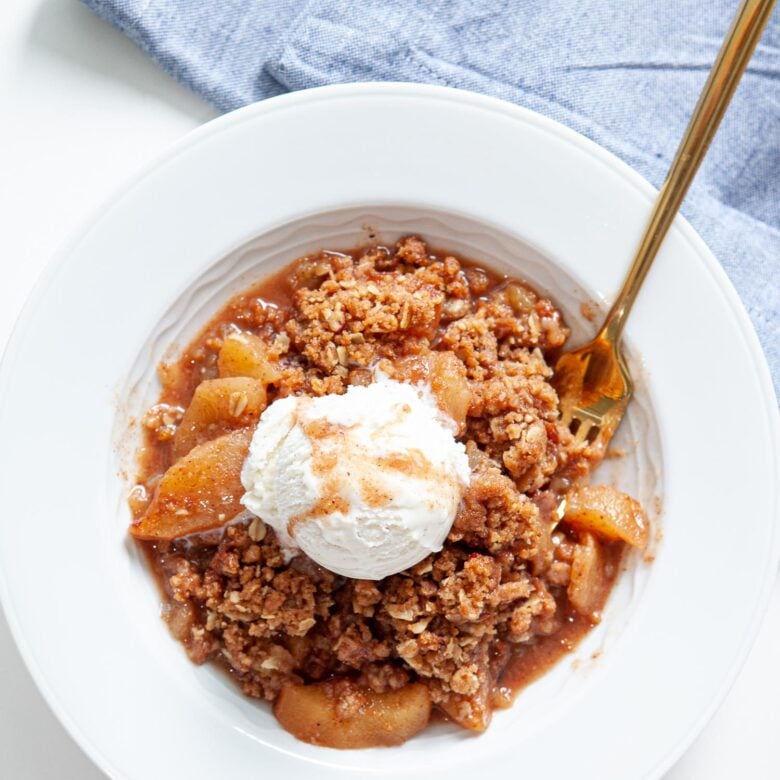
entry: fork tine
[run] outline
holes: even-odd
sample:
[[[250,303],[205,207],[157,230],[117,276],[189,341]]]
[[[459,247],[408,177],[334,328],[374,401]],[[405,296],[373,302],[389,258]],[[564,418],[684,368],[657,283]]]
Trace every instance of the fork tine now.
[[[587,441],[588,435],[593,426],[593,422],[587,419],[577,418],[579,421],[579,425],[574,436],[574,442],[575,446],[581,445]]]

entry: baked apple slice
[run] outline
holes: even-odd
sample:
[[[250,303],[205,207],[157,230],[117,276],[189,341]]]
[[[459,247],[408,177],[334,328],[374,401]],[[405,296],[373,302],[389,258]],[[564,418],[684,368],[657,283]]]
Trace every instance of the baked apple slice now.
[[[226,337],[218,355],[218,369],[220,377],[247,377],[259,380],[265,385],[272,384],[279,381],[281,374],[276,360],[271,359],[268,354],[268,347],[260,337],[250,333],[234,333]]]
[[[170,467],[161,478],[149,507],[138,523],[130,527],[130,533],[138,539],[157,540],[171,540],[179,537],[220,527],[244,510],[240,502],[243,492],[240,476],[253,431],[249,429],[242,429],[222,436],[197,446]]]
[[[335,748],[350,749],[400,745],[424,728],[430,720],[431,700],[427,687],[419,683],[409,684],[400,689],[379,693],[360,687],[348,679],[306,685],[292,684],[283,688],[274,706],[274,713],[281,725],[298,739],[313,744]]]
[[[649,524],[644,511],[638,502],[629,496],[605,485],[583,485],[575,487],[567,493],[564,519],[566,523],[579,530],[591,532],[606,540],[621,541],[642,549],[648,544]]]
[[[586,532],[581,534],[580,542],[575,546],[574,554],[571,565],[571,576],[567,591],[568,598],[575,610],[582,615],[591,619],[596,619],[596,612],[603,601],[609,588],[609,583],[605,569],[605,558],[603,549],[594,535]]]
[[[393,365],[396,380],[414,383],[428,383],[439,407],[451,417],[457,426],[459,436],[465,429],[466,418],[471,401],[471,391],[468,384],[464,364],[450,351],[433,351],[426,354],[406,357],[396,361]]]
[[[174,459],[185,455],[196,446],[236,429],[250,427],[256,423],[267,404],[267,397],[265,384],[259,380],[247,377],[229,377],[211,380],[205,380],[199,384],[175,434],[173,448]]]

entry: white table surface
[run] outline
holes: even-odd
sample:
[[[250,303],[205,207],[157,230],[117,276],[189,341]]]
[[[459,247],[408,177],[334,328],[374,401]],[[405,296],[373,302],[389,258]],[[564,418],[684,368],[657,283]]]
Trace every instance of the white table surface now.
[[[2,242],[0,253],[0,349],[4,345],[22,305],[41,270],[56,249],[84,224],[106,198],[188,131],[217,114],[162,72],[124,37],[93,16],[75,0],[0,0],[0,219]],[[668,775],[666,780],[732,780],[737,777],[765,780],[780,778],[777,708],[780,697],[780,584],[778,580],[764,625],[747,663],[724,704],[699,738]],[[60,726],[37,691],[13,643],[4,620],[0,614],[0,777],[8,779],[94,780],[103,777]],[[640,711],[628,714],[642,728]],[[723,631],[730,629],[725,615]]]

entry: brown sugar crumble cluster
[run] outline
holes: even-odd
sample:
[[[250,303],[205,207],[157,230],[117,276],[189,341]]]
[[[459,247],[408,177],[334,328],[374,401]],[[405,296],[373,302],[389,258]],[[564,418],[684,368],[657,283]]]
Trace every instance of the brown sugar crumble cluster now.
[[[195,664],[213,660],[227,668],[247,695],[273,702],[280,723],[302,739],[339,748],[401,743],[429,722],[432,707],[465,729],[485,730],[494,709],[508,706],[517,691],[573,646],[599,618],[627,544],[644,546],[648,524],[637,502],[611,488],[585,484],[601,454],[577,442],[560,422],[551,366],[569,334],[558,310],[524,283],[507,280],[446,253],[432,252],[419,237],[407,237],[391,249],[375,245],[348,252],[322,252],[295,262],[280,274],[230,301],[175,363],[162,366],[163,395],[145,418],[147,436],[139,484],[130,496],[135,522],[130,531],[145,548],[164,593],[166,621]],[[453,411],[473,474],[444,547],[407,570],[378,581],[353,580],[328,572],[301,553],[286,563],[273,530],[242,510],[239,474],[253,428],[268,403],[287,395],[344,393],[349,385],[370,383],[375,365],[394,378],[427,378],[442,407]]]

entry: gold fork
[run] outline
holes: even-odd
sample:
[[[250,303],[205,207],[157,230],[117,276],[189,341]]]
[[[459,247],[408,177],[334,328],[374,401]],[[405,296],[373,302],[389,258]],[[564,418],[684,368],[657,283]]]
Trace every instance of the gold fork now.
[[[603,454],[622,418],[633,391],[633,385],[620,344],[623,327],[642,284],[714,135],[767,22],[776,0],[743,0],[722,45],[654,205],[650,218],[623,285],[596,338],[585,346],[561,356],[556,364],[553,380],[559,394],[562,420],[575,436],[575,444],[593,446],[595,453]]]

